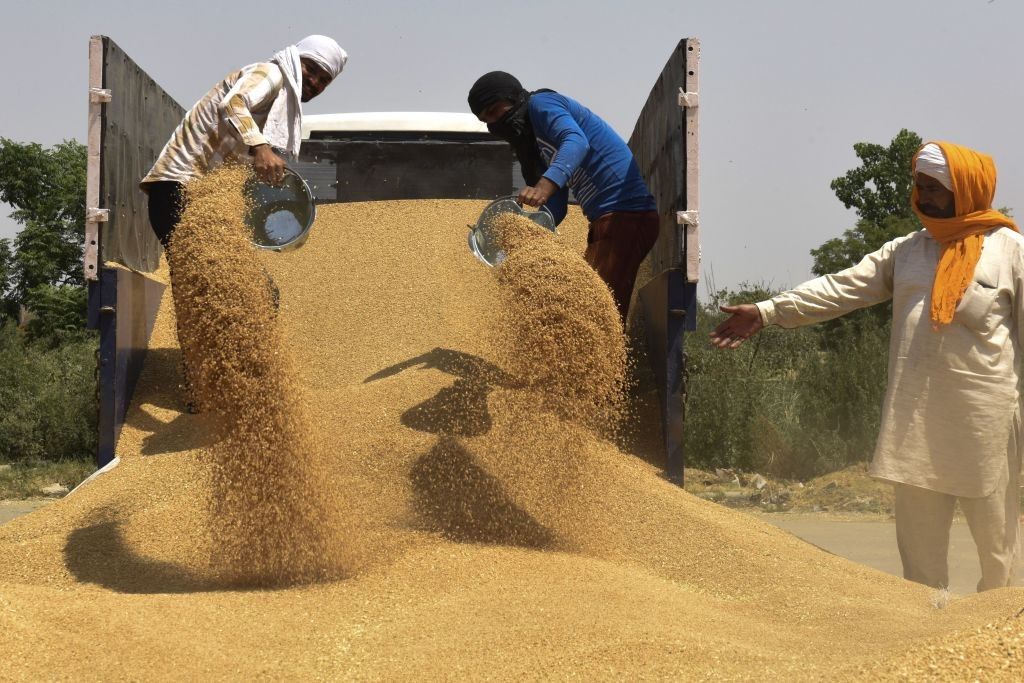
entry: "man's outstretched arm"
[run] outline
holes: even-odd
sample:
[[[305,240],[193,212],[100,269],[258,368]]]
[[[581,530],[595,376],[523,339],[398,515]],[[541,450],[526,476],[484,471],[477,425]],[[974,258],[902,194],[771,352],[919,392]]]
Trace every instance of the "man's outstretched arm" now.
[[[756,303],[721,307],[721,311],[732,314],[710,334],[711,343],[718,348],[738,348],[742,342],[768,325],[776,324],[786,329],[821,322],[844,315],[849,312],[885,301],[892,297],[895,255],[899,246],[912,236],[907,236],[888,242],[876,251],[864,257],[857,265],[834,274],[823,276],[806,282],[791,290],[783,292],[768,300]]]

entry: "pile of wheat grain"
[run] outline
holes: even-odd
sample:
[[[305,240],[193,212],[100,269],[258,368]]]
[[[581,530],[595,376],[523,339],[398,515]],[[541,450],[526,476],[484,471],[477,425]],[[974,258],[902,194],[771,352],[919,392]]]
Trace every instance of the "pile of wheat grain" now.
[[[292,363],[284,375],[304,416],[297,443],[267,436],[297,458],[267,462],[257,452],[217,452],[224,429],[212,423],[217,403],[195,416],[185,411],[173,306],[165,295],[142,376],[118,445],[121,464],[61,501],[0,527],[0,648],[9,663],[1,677],[17,679],[521,679],[546,678],[791,681],[888,679],[1019,680],[1022,590],[1010,589],[954,599],[943,610],[933,608],[931,590],[833,556],[750,516],[692,497],[663,478],[661,471],[551,405],[526,401],[543,382],[522,382],[515,362],[495,347],[511,282],[469,255],[464,225],[475,222],[486,202],[422,200],[324,206],[304,248],[285,254],[256,253],[282,291],[275,329]],[[220,458],[251,486],[302,481],[299,487],[236,493],[264,501],[303,490],[340,517],[330,528],[342,531],[344,577],[310,583],[271,580],[276,589],[232,588],[207,566],[218,545],[210,537],[209,498],[232,477],[210,478],[206,468]],[[586,221],[574,208],[554,239],[579,254],[585,246]],[[306,452],[323,458],[322,475],[274,474],[272,468],[304,462]],[[262,300],[265,277],[247,265],[246,297]],[[302,545],[278,535],[258,552]],[[294,501],[278,519],[317,513]],[[269,563],[258,574],[281,577],[280,564]]]

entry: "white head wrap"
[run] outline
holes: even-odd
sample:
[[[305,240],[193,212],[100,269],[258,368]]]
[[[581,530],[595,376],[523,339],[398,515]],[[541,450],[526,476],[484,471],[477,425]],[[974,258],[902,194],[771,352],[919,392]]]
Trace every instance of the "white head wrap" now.
[[[307,57],[322,67],[334,78],[341,72],[347,60],[347,54],[332,38],[319,35],[311,35],[275,54],[270,61],[278,65],[284,75],[284,85],[272,105],[262,132],[272,146],[283,150],[295,158],[300,151],[302,111],[301,107],[302,85],[301,57]]]
[[[927,175],[937,180],[948,190],[953,191],[951,176],[947,161],[940,147],[936,144],[930,142],[923,146],[915,158],[915,172]]]
[[[334,39],[321,35],[310,35],[298,42],[295,47],[298,51],[300,57],[309,58],[323,68],[334,79],[341,73],[347,61],[347,54]]]

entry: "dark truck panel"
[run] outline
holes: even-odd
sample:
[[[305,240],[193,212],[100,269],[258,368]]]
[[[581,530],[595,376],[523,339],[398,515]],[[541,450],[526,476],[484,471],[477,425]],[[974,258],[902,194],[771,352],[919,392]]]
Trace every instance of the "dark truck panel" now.
[[[317,201],[340,202],[409,199],[491,199],[512,193],[514,185],[514,158],[510,146],[487,135],[417,132],[314,133],[303,144],[299,162],[292,165],[310,184]]]

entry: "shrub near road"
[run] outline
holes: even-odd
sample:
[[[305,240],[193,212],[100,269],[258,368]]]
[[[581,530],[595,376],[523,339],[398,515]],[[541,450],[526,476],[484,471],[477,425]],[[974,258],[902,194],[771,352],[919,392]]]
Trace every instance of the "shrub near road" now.
[[[0,326],[0,462],[92,458],[96,447],[96,406],[94,373],[95,363],[95,342],[90,336],[66,341],[54,347],[27,341],[24,334],[16,329],[11,322]]]

